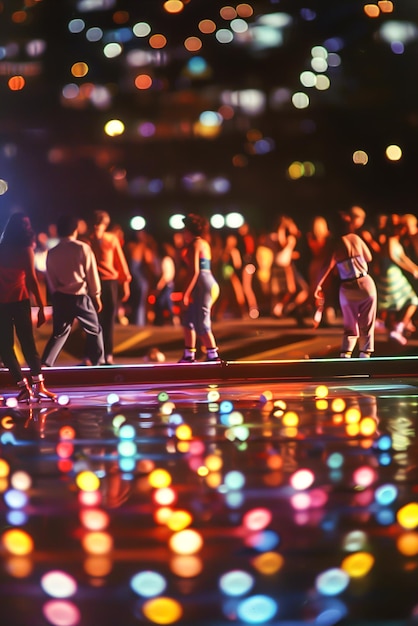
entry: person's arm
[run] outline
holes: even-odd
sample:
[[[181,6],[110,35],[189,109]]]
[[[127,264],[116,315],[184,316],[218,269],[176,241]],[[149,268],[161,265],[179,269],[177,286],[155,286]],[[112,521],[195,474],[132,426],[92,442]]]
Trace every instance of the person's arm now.
[[[199,276],[200,270],[199,255],[200,257],[200,247],[198,241],[195,240],[193,243],[193,272],[189,283],[185,289],[183,297],[183,303],[186,307],[189,306],[190,300],[190,296],[193,289],[197,282]]]
[[[336,259],[335,255],[333,255],[328,266],[320,280],[317,285],[314,292],[314,297],[317,299],[322,299],[323,297],[322,286],[325,281],[335,266],[336,264]]]
[[[36,304],[39,308],[37,326],[38,328],[45,323],[44,303],[42,299],[41,293],[35,269],[34,260],[34,250],[31,248],[25,248],[24,255],[25,253],[25,270],[26,284],[29,291],[33,294]]]
[[[132,279],[127,261],[118,238],[115,236],[114,258],[115,266],[118,271],[119,275],[119,281],[122,286],[122,302],[126,302],[129,298],[130,294],[130,283]]]
[[[93,302],[95,308],[98,313],[101,311],[103,307],[101,299],[101,283],[95,256],[91,248],[86,246],[84,249],[85,253],[85,265],[86,279],[88,292]]]
[[[395,263],[402,269],[412,274],[416,279],[418,276],[418,267],[406,254],[402,245],[400,242],[393,238],[390,238],[389,241],[389,246],[388,246],[390,259]]]

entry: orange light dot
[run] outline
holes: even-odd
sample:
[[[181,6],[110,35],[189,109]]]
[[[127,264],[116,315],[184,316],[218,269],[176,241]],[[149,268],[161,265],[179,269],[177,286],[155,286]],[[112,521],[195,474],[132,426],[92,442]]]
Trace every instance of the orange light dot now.
[[[140,90],[144,90],[149,89],[152,85],[152,79],[149,75],[145,74],[141,74],[136,77],[134,83],[136,88]]]
[[[17,529],[12,529],[7,531],[3,534],[2,541],[4,546],[7,551],[17,556],[22,556],[27,555],[33,551],[34,545],[32,537],[24,531]]]
[[[205,34],[209,34],[215,32],[216,28],[216,24],[212,20],[206,19],[199,21],[198,27],[201,32]]]
[[[374,4],[368,4],[364,6],[364,12],[367,16],[371,18],[375,18],[379,16],[380,12],[380,10],[378,6]]]
[[[10,471],[10,467],[8,463],[4,459],[0,459],[0,478],[4,478],[8,476],[9,476]]]
[[[120,11],[116,11],[113,15],[113,20],[115,24],[123,24],[129,21],[129,14],[127,11],[119,10]]]
[[[202,42],[198,37],[192,36],[186,39],[184,43],[184,47],[189,51],[191,52],[195,52],[201,49],[202,47]]]
[[[27,20],[27,16],[26,12],[21,10],[22,11],[16,11],[13,13],[11,18],[14,23],[23,23]]]
[[[89,532],[83,537],[82,542],[83,549],[90,554],[100,555],[109,553],[113,547],[113,540],[110,534],[106,532]]]
[[[152,48],[156,49],[160,49],[165,47],[167,44],[167,40],[165,36],[161,34],[156,34],[151,36],[149,40],[149,44]]]
[[[183,10],[184,6],[183,2],[180,0],[166,0],[163,5],[164,10],[168,13],[174,14],[179,13]]]
[[[88,73],[88,66],[86,63],[82,62],[78,62],[73,64],[71,68],[71,72],[73,76],[78,78],[83,77]]]
[[[253,8],[248,4],[245,3],[237,5],[236,10],[238,15],[242,18],[247,18],[252,16],[253,14]]]
[[[23,76],[17,75],[15,76],[10,77],[8,83],[9,89],[13,91],[18,91],[23,89],[25,85],[25,80]]]

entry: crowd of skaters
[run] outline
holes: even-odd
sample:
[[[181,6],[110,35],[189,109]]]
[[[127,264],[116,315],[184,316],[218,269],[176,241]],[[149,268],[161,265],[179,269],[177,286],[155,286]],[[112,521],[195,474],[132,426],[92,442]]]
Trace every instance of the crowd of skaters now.
[[[335,243],[335,223],[342,218],[348,232],[357,233],[369,248],[372,256],[369,271],[377,286],[377,330],[387,330],[393,340],[404,345],[415,330],[414,316],[418,305],[418,236],[417,217],[412,214],[390,214],[374,216],[368,220],[365,210],[359,206],[353,206],[329,219],[323,215],[315,215],[304,232],[293,217],[283,214],[277,216],[271,229],[257,234],[246,221],[240,228],[223,231],[210,229],[208,235],[212,253],[212,271],[220,287],[220,295],[213,307],[212,316],[216,322],[226,318],[250,318],[256,321],[260,316],[293,319],[298,326],[313,326],[312,317],[316,309],[315,289],[329,262]],[[117,222],[109,218],[105,229],[117,236],[128,268],[119,280],[119,302],[115,322],[139,326],[173,324],[180,324],[182,298],[187,272],[183,257],[185,244],[183,231],[174,231],[170,240],[160,241],[146,230],[125,232]],[[333,271],[323,286],[325,302],[321,326],[333,326],[340,315],[338,272]],[[57,244],[56,224],[50,224],[47,233],[38,233],[35,254],[35,263],[41,286],[49,300],[45,278],[45,259],[48,250]],[[83,220],[79,220],[78,238],[91,243],[94,228]],[[126,279],[128,271],[130,276],[128,294],[126,290]],[[106,356],[111,360],[111,348]]]

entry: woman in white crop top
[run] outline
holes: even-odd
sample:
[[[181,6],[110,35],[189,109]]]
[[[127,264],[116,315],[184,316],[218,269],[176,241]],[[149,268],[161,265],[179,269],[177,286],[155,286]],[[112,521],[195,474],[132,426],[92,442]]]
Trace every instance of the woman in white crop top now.
[[[366,243],[355,233],[348,233],[338,238],[331,260],[327,269],[317,285],[314,294],[316,299],[323,299],[322,285],[335,266],[337,268],[340,280],[339,297],[344,327],[340,357],[345,358],[350,358],[358,342],[359,358],[369,358],[374,351],[374,334],[377,304],[377,292],[375,282],[368,272],[368,265],[372,259],[372,255]]]

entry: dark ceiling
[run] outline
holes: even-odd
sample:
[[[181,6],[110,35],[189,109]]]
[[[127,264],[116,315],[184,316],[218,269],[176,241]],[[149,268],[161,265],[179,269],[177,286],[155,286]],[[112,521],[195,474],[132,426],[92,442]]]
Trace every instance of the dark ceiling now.
[[[354,203],[363,205],[370,217],[381,212],[415,212],[417,180],[418,83],[416,79],[418,4],[415,0],[394,0],[392,12],[368,18],[361,0],[256,0],[249,2],[254,14],[245,18],[251,37],[235,37],[231,43],[221,44],[213,33],[205,36],[199,29],[201,19],[212,20],[218,29],[231,30],[231,20],[222,17],[223,6],[239,11],[243,4],[206,0],[188,0],[179,14],[166,13],[163,0],[0,0],[0,137],[0,179],[7,181],[7,191],[0,196],[1,219],[16,205],[30,212],[39,227],[54,219],[59,212],[71,210],[85,217],[95,208],[104,208],[125,227],[133,214],[142,213],[153,230],[164,229],[170,213],[197,209],[205,213],[239,211],[259,229],[268,227],[279,213],[292,213],[303,226],[314,214],[331,214]],[[311,71],[312,47],[322,45],[339,56],[340,64],[321,73],[330,78],[329,90],[306,88],[300,82],[301,71]],[[227,105],[232,117],[224,117],[216,137],[204,138],[194,130],[202,111],[221,111],[232,94],[238,94],[238,104]],[[99,87],[108,94],[108,101],[99,105],[90,97],[66,99],[62,91],[71,83],[84,94]],[[402,26],[405,39],[402,51],[392,47],[382,35],[386,23]],[[239,104],[239,95],[249,89],[264,96],[264,108],[249,112]],[[289,166],[295,162],[314,164],[314,174],[293,180],[289,176]],[[186,70],[193,56],[203,57],[209,71],[195,76]],[[103,129],[109,119],[124,121],[124,134],[110,138]],[[310,106],[300,110],[292,104],[291,95],[299,91],[309,94]],[[402,147],[402,158],[397,162],[388,161],[384,151],[390,143]],[[138,91],[133,82],[138,73],[152,76],[152,88]],[[163,49],[150,49],[149,37],[154,33],[165,35],[167,42]],[[104,56],[105,43],[119,42],[122,50],[114,59]],[[74,77],[70,70],[75,62],[86,62],[89,71],[85,77]],[[131,36],[137,22],[150,24],[151,31],[148,37]],[[190,36],[201,38],[203,48],[192,53],[183,44]],[[149,62],[135,67],[129,64],[134,53],[149,54]],[[353,152],[364,149],[368,157],[367,165],[353,164]],[[9,80],[16,75],[25,77],[24,89],[10,90]],[[89,42],[86,35],[90,28],[100,28],[104,36],[98,41]],[[71,33],[68,24],[77,18],[85,24],[79,33]],[[151,124],[155,131],[149,137],[138,133],[140,124]],[[46,49],[30,56],[28,45],[36,40]],[[254,146],[260,138],[269,144],[269,150],[258,152]],[[269,32],[280,36],[280,41],[264,40]],[[274,24],[270,32],[254,28]]]

